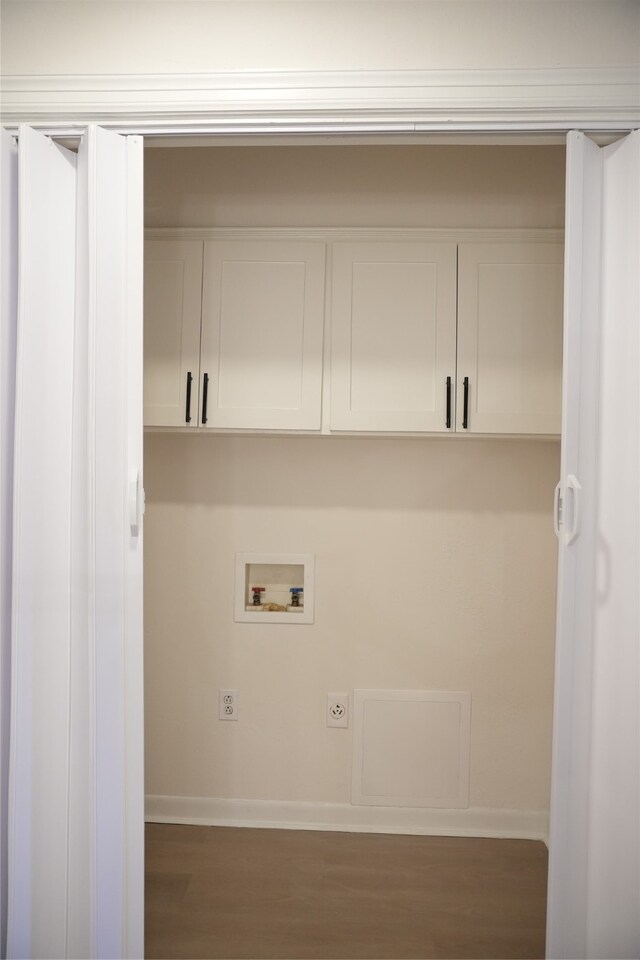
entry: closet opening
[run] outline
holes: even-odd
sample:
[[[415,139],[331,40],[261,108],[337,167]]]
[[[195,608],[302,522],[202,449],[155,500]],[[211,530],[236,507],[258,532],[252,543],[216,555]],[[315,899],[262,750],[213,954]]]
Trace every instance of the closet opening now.
[[[543,956],[556,608],[557,547],[553,518],[554,489],[560,474],[565,147],[557,144],[274,143],[150,146],[145,150],[145,728],[148,956],[359,957]]]

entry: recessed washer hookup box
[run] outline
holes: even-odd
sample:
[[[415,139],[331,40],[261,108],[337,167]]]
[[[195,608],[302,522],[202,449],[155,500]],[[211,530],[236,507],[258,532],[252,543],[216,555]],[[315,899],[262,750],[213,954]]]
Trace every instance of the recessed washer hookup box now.
[[[286,554],[236,553],[236,566],[234,617],[235,622],[256,623],[286,623],[309,624],[314,623],[314,556],[310,554]]]

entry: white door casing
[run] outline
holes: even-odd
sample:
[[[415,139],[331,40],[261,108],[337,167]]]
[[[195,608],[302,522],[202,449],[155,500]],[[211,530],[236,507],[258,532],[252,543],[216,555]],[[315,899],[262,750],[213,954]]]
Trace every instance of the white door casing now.
[[[121,132],[168,139],[173,146],[183,136],[244,137],[304,136],[367,135],[385,139],[394,132],[414,139],[424,132],[435,132],[447,138],[460,134],[458,142],[469,143],[469,133],[501,134],[539,144],[541,136],[556,133],[555,142],[560,142],[568,130],[616,131],[633,129],[639,118],[637,65],[588,64],[579,66],[479,67],[456,62],[453,68],[383,69],[235,69],[201,72],[143,73],[136,48],[134,73],[10,74],[3,76],[2,110],[5,123],[42,123],[64,135],[68,127],[90,119]],[[500,43],[493,23],[486,21],[493,42]]]
[[[580,763],[579,751],[580,743],[576,748],[578,752],[571,756],[567,753],[561,753],[568,746],[571,750],[571,728],[568,737],[563,738],[557,722],[555,740],[556,738],[555,754],[556,758],[554,772],[554,820],[556,824],[551,844],[552,874],[555,870],[555,879],[552,875],[552,884],[550,888],[550,904],[555,910],[556,926],[554,936],[558,934],[559,928],[558,924],[564,924],[565,928],[567,922],[571,923],[571,912],[566,913],[566,921],[563,921],[561,915],[563,907],[567,903],[566,894],[570,887],[575,884],[579,887],[580,873],[575,867],[575,863],[563,872],[558,859],[563,857],[562,849],[559,845],[561,840],[562,814],[562,807],[571,791],[577,796],[576,788],[580,777],[576,777],[576,770],[570,767]],[[584,720],[584,715],[580,712],[578,702],[581,694],[585,694],[585,687],[578,691],[579,686],[585,675],[581,674],[573,685],[573,694],[567,699],[567,688],[556,698],[556,717],[559,718],[560,711],[566,720],[568,710],[569,714],[574,710],[574,718]],[[576,545],[581,541],[585,532],[588,528],[588,522],[585,526],[585,521],[589,521],[591,512],[587,509],[588,495],[593,495],[595,491],[589,491],[583,482],[583,488],[586,492],[582,500],[582,508],[583,525],[579,536],[575,541]],[[576,643],[563,644],[563,648],[558,655],[558,663],[559,667],[564,657],[565,676],[566,681],[566,669],[571,665],[573,656],[578,647]],[[586,222],[598,218],[586,208],[585,213],[585,223],[580,227],[576,226],[574,230],[576,242],[579,234],[584,237],[593,235],[588,233],[589,228]],[[568,552],[565,550],[563,575],[568,583],[564,586],[565,595],[569,596],[571,589],[569,582],[571,573]],[[579,291],[575,284],[575,278],[567,279],[566,284],[567,290],[572,290],[575,295],[582,296],[585,290],[589,290],[589,285],[585,280],[581,285]],[[561,945],[558,949],[549,947],[549,956],[571,956],[570,948],[566,948]],[[575,183],[574,177],[576,173],[575,165],[569,168],[568,187],[573,187]],[[585,260],[586,264],[585,277],[590,265],[594,264],[595,260],[587,254]],[[580,434],[572,433],[570,425],[567,426],[566,440],[573,436],[577,439]],[[628,847],[622,858],[622,863],[629,863],[632,859],[627,855]],[[574,382],[572,387],[568,388],[569,392],[581,389],[579,385]],[[578,610],[580,605],[572,601],[570,605],[574,612]],[[626,385],[626,381],[622,380],[620,385],[619,396]],[[567,462],[563,466],[563,479],[569,475],[566,470]],[[626,909],[627,900],[623,899],[621,906],[622,910]],[[575,395],[571,399],[572,407],[575,411]],[[584,482],[585,474],[579,471],[579,475]],[[637,356],[635,360],[636,366],[634,371],[637,375]],[[585,350],[583,349],[581,358],[585,359]],[[559,618],[566,614],[559,610]],[[563,760],[570,764],[563,768]],[[587,391],[584,391],[584,400],[588,397]],[[571,339],[571,334],[568,330],[567,339]],[[578,639],[582,642],[585,638],[581,635]],[[566,510],[570,507],[570,503],[566,503]],[[603,875],[603,882],[606,882],[607,877]],[[560,939],[553,942],[561,944]],[[637,145],[637,133],[634,139]],[[568,412],[565,412],[564,416],[568,418]],[[633,933],[633,927],[627,928]],[[631,362],[632,354],[628,354]],[[525,121],[524,128],[528,129]],[[601,929],[607,930],[606,925]],[[633,483],[632,476],[629,483]],[[633,615],[630,622],[633,624]],[[559,772],[561,777],[556,777]],[[559,679],[559,685],[563,682]],[[616,915],[614,910],[612,917]],[[565,950],[564,954],[559,950]],[[589,659],[590,652],[586,658]],[[569,821],[565,818],[565,823]]]

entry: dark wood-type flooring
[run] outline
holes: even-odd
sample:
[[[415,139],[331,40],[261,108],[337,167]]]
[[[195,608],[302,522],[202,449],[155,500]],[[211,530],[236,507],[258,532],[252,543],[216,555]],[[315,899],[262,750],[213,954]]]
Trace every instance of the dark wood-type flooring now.
[[[547,853],[544,844],[532,841],[403,836],[148,824],[147,829],[146,866],[146,956],[150,958],[217,958],[354,960],[358,958],[394,960],[417,958],[543,958],[544,950]]]

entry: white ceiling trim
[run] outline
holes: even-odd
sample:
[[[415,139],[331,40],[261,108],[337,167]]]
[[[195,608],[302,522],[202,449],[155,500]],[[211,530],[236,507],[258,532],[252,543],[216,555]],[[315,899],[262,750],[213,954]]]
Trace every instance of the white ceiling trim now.
[[[593,68],[446,70],[421,71],[231,72],[205,74],[5,76],[2,81],[2,122],[9,127],[23,121],[52,128],[96,122],[131,133],[159,136],[180,132],[210,134],[389,132],[481,130],[567,130],[579,125],[583,130],[604,131],[632,129],[640,124],[640,71],[639,67]]]

